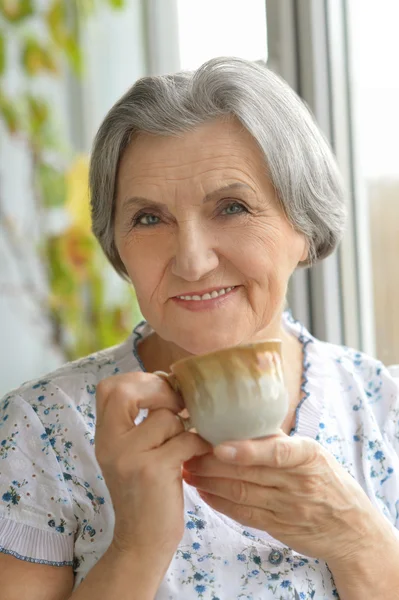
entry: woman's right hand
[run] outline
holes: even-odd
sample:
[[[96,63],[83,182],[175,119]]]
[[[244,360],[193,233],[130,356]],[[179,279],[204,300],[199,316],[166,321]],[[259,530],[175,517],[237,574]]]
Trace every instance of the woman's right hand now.
[[[212,447],[195,433],[186,432],[177,414],[183,410],[181,399],[162,377],[149,373],[136,372],[108,377],[98,384],[96,394],[97,409],[95,443],[95,454],[111,496],[115,513],[115,525],[112,545],[119,551],[154,559],[159,549],[159,559],[165,562],[161,568],[166,569],[170,562],[184,531],[183,496],[181,469],[182,463],[195,456],[200,456],[212,451]],[[134,421],[141,409],[149,409],[149,415],[141,424],[135,425]]]

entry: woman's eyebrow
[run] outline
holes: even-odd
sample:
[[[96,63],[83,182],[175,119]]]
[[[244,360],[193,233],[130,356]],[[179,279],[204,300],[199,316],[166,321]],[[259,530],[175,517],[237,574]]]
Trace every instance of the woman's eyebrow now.
[[[161,209],[168,210],[167,205],[163,203],[157,202],[141,196],[134,196],[128,198],[123,202],[122,207],[124,209],[132,207],[138,208],[145,207]]]
[[[214,200],[218,196],[222,193],[232,192],[236,191],[245,190],[250,191],[253,193],[254,191],[250,185],[244,183],[236,182],[237,183],[232,183],[217,189],[209,193],[204,197],[203,202],[204,203]]]
[[[131,196],[123,202],[122,208],[127,208],[133,206],[137,208],[144,207],[163,209],[168,211],[168,205],[140,196]],[[204,197],[202,202],[206,203],[214,200],[222,193],[232,192],[241,190],[254,191],[249,185],[237,182],[237,183],[228,184],[209,193]]]

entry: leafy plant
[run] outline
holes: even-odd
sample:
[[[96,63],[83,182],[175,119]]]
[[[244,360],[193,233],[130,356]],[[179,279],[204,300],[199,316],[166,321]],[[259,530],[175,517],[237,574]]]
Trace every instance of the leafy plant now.
[[[84,67],[81,48],[79,44],[79,25],[103,4],[114,10],[122,10],[125,0],[49,0],[44,8],[32,0],[0,0],[0,76],[6,75],[9,65],[8,51],[11,38],[19,50],[19,67],[26,83],[22,92],[12,95],[0,82],[0,123],[9,135],[23,139],[29,152],[33,168],[32,188],[38,223],[45,223],[52,211],[61,211],[64,217],[62,230],[55,233],[42,227],[38,250],[48,285],[48,292],[40,295],[28,274],[23,272],[24,291],[32,297],[51,324],[52,340],[61,350],[66,359],[72,359],[117,343],[130,332],[133,322],[141,317],[133,289],[126,286],[117,304],[108,300],[110,269],[91,231],[88,190],[88,156],[76,156],[71,160],[65,156],[65,143],[56,132],[56,109],[36,91],[39,86],[33,84],[40,77],[62,77],[62,66],[65,59],[77,76],[84,77]],[[0,222],[21,272],[25,266],[23,241],[0,196]]]

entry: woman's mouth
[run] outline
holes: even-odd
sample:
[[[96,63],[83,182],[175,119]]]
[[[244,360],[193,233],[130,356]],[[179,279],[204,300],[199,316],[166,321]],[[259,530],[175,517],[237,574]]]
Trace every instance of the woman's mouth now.
[[[199,292],[189,295],[181,295],[173,297],[172,300],[182,307],[192,311],[197,311],[211,309],[217,307],[222,304],[235,293],[240,286],[228,286],[230,287],[221,288]]]

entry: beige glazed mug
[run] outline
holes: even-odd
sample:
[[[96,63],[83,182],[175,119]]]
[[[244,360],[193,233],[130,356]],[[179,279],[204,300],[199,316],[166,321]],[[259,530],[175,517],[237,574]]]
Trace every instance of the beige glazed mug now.
[[[156,372],[161,376],[182,396],[190,418],[184,420],[186,429],[195,428],[198,434],[214,446],[227,441],[259,438],[277,433],[288,413],[288,395],[284,383],[281,362],[281,340],[268,340],[216,351],[208,354],[189,357],[178,361],[171,366],[171,374]]]

